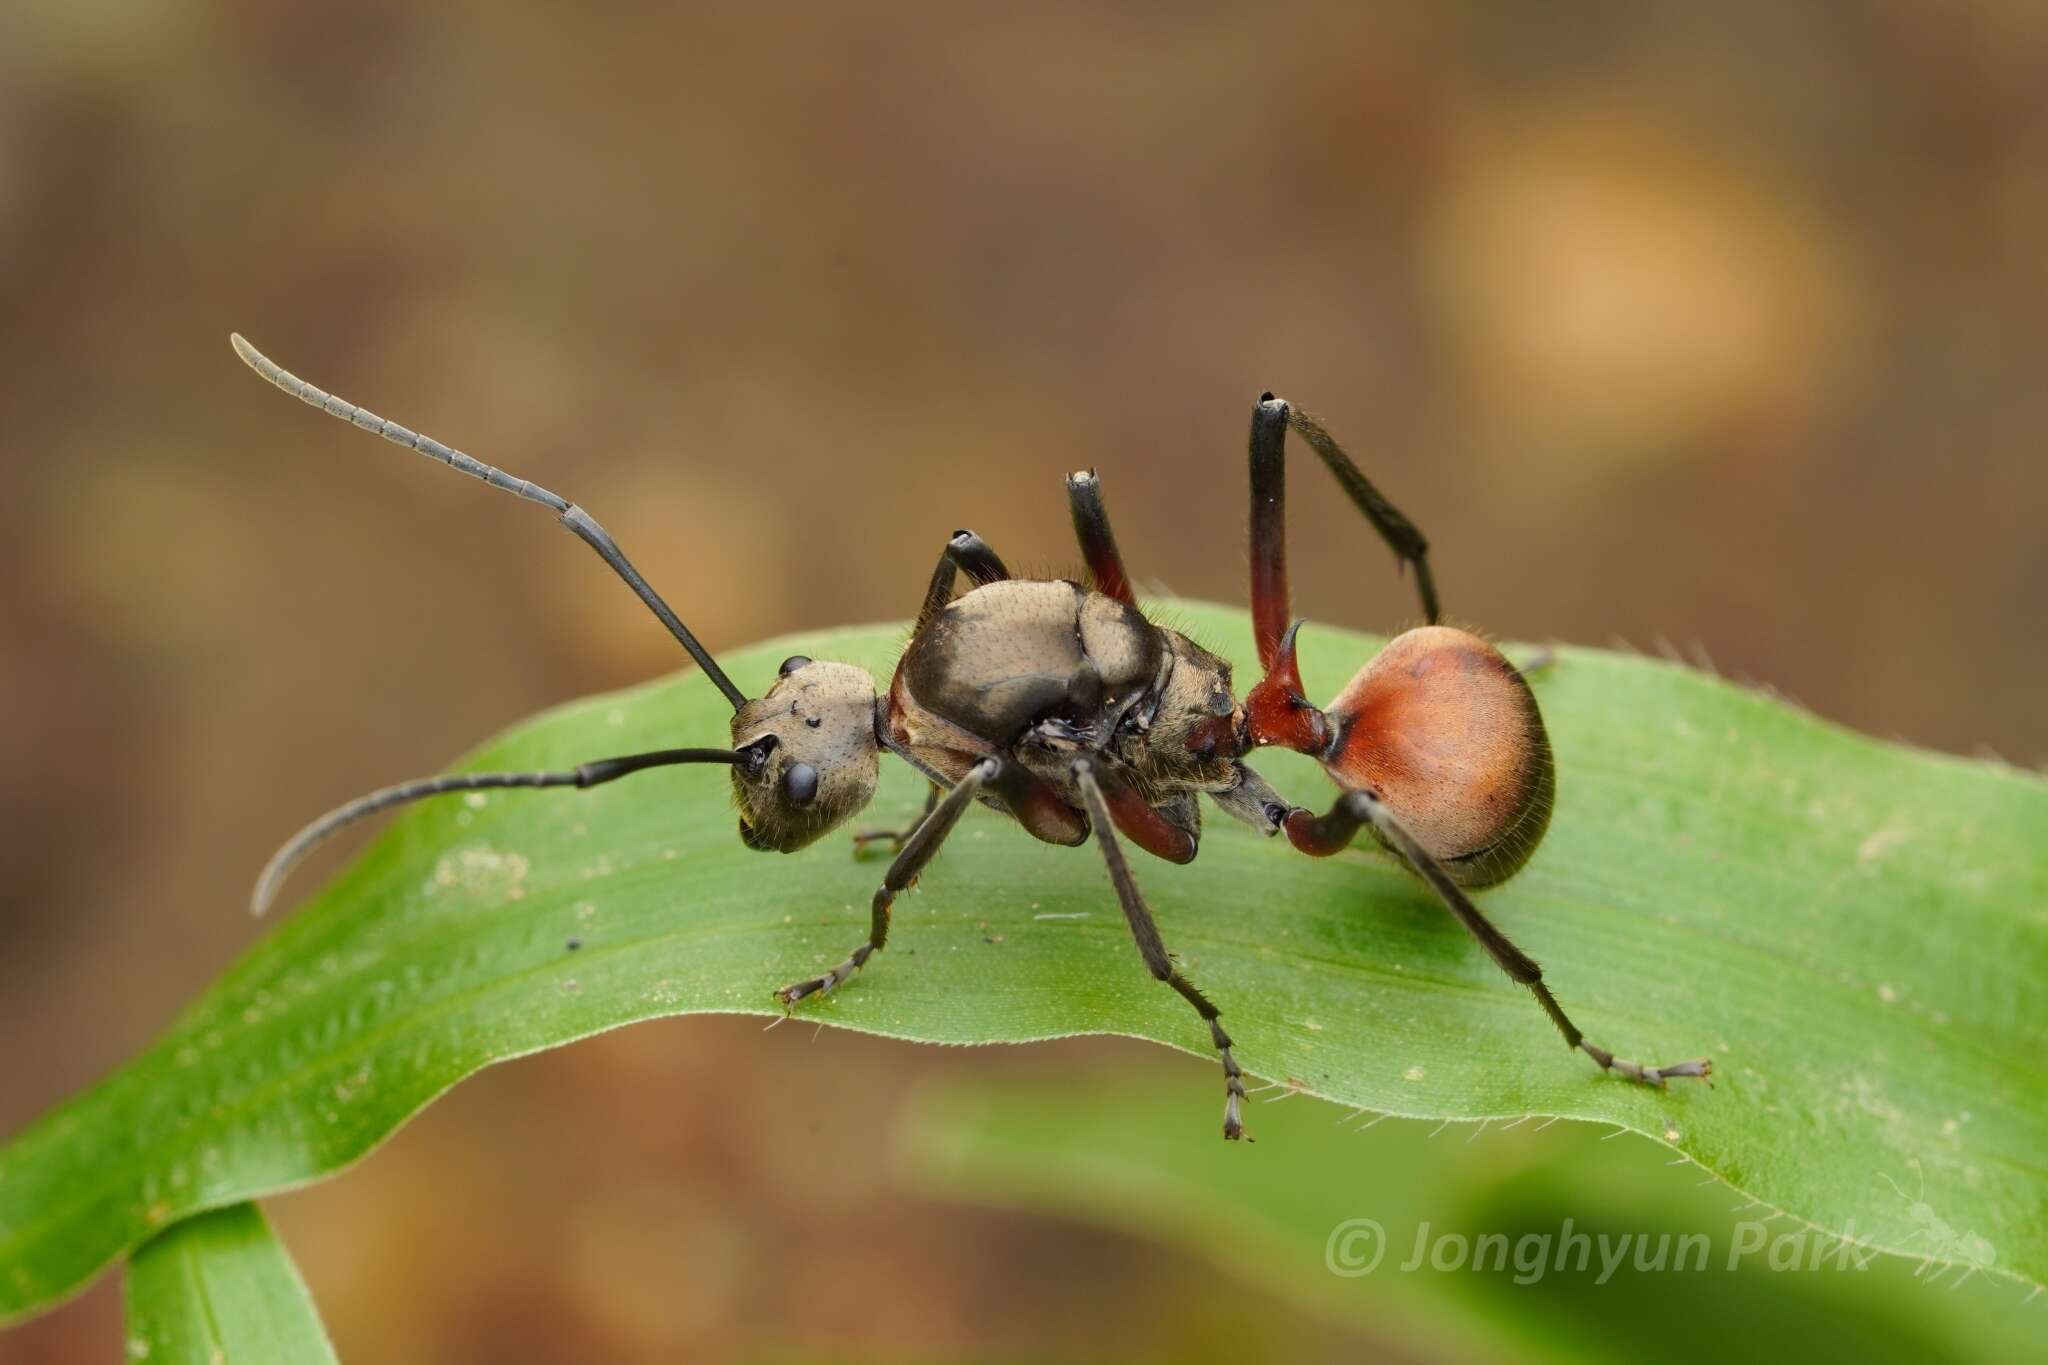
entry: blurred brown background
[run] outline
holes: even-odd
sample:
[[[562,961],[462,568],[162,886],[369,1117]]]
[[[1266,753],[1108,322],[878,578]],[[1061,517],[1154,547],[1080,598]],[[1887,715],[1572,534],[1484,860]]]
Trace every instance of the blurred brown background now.
[[[1062,471],[1100,465],[1128,559],[1155,588],[1241,600],[1244,426],[1265,386],[1319,410],[1430,535],[1448,609],[1513,638],[1678,643],[1861,729],[2032,765],[2048,757],[2048,468],[2048,8],[2037,3],[1109,6],[75,3],[15,0],[0,15],[0,562],[0,1133],[128,1055],[255,933],[240,908],[252,870],[298,819],[356,791],[423,771],[541,705],[674,668],[666,634],[546,517],[319,420],[256,382],[226,347],[233,327],[320,384],[559,489],[593,509],[711,645],[909,613],[944,535],[970,524],[1024,567],[1069,567]],[[881,1168],[892,1106],[934,1069],[1057,1066],[1087,1047],[955,1055],[742,1021],[682,1020],[637,1028],[472,1081],[342,1182],[272,1204],[349,1359],[648,1360],[808,1349],[889,1359],[966,1351],[1352,1356],[1365,1342],[1212,1287],[1202,1265],[1107,1233],[924,1202],[891,1189]],[[1411,591],[1310,462],[1293,518],[1298,604],[1314,619],[1387,627],[1413,612]],[[120,1328],[112,1276],[78,1303],[0,1339],[0,1361],[111,1359]],[[1095,1046],[1140,1067],[1164,1054]]]

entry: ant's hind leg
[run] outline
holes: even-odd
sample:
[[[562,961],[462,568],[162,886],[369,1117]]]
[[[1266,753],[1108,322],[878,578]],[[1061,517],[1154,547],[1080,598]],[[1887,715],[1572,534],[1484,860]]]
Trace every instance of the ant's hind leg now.
[[[1212,1042],[1220,1056],[1226,1078],[1226,1099],[1222,1134],[1227,1140],[1245,1138],[1240,1109],[1245,1097],[1244,1074],[1234,1058],[1232,1040],[1220,1025],[1220,1011],[1179,972],[1163,943],[1155,921],[1136,884],[1117,837],[1109,809],[1089,758],[1077,759],[1072,768],[1097,837],[1112,882],[1144,962],[1154,977],[1176,989],[1209,1025]]]
[[[1225,791],[1210,794],[1217,805],[1228,814],[1270,837],[1279,833],[1288,814],[1294,808],[1266,780],[1241,761],[1237,766],[1237,783]]]
[[[1285,820],[1285,830],[1295,847],[1314,856],[1328,856],[1348,846],[1361,827],[1371,826],[1385,845],[1421,877],[1511,979],[1529,988],[1570,1047],[1584,1052],[1606,1070],[1616,1071],[1631,1080],[1663,1088],[1670,1077],[1706,1078],[1712,1073],[1711,1059],[1699,1058],[1664,1066],[1649,1066],[1619,1057],[1586,1039],[1544,983],[1540,966],[1502,933],[1470,900],[1438,860],[1428,853],[1377,797],[1366,791],[1345,792],[1328,814],[1320,817],[1298,807]]]
[[[884,948],[889,928],[891,907],[896,896],[914,882],[986,782],[993,780],[1001,769],[998,760],[986,759],[979,763],[934,806],[907,841],[887,871],[872,900],[870,936],[843,961],[823,975],[788,985],[776,991],[776,999],[788,1007],[810,995],[827,993],[856,973],[872,954]]]
[[[1275,668],[1291,614],[1285,551],[1285,438],[1290,427],[1314,450],[1364,517],[1403,564],[1412,566],[1424,616],[1431,625],[1440,619],[1439,603],[1427,560],[1428,542],[1418,528],[1367,479],[1350,457],[1317,421],[1270,393],[1263,394],[1254,410],[1249,437],[1251,601],[1260,664],[1270,674]]]
[[[870,844],[887,843],[892,853],[900,853],[908,839],[914,834],[921,823],[930,816],[940,799],[941,789],[936,785],[929,785],[923,811],[908,827],[894,830],[861,830],[851,836],[855,857],[861,857]]]

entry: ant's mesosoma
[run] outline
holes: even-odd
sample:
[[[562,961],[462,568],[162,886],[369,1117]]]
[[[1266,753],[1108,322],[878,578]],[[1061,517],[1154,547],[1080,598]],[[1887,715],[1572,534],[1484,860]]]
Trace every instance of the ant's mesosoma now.
[[[559,496],[310,386],[234,335],[236,354],[279,389],[354,425],[544,507],[600,555],[658,617],[734,707],[731,749],[683,748],[598,760],[569,771],[439,776],[390,787],[346,804],[307,826],[274,855],[256,882],[251,909],[263,913],[293,866],[330,834],[375,812],[432,795],[500,788],[589,787],[649,768],[702,762],[729,766],[741,840],[752,849],[794,852],[843,824],[873,798],[883,749],[909,762],[933,784],[925,812],[913,829],[885,836],[898,851],[873,899],[869,937],[832,970],[775,992],[786,1008],[842,984],[885,944],[893,899],[916,879],[973,801],[1004,812],[1046,843],[1080,845],[1094,833],[1144,964],[1207,1020],[1226,1075],[1225,1138],[1242,1137],[1243,1076],[1216,1008],[1175,966],[1125,857],[1118,832],[1149,853],[1182,864],[1197,855],[1203,793],[1231,815],[1316,857],[1337,853],[1365,829],[1428,884],[1510,978],[1529,987],[1570,1046],[1638,1082],[1710,1075],[1708,1058],[1649,1068],[1586,1041],[1543,982],[1540,969],[1474,906],[1463,889],[1498,884],[1525,864],[1548,826],[1555,786],[1550,747],[1533,694],[1519,671],[1491,644],[1441,624],[1422,533],[1380,494],[1318,422],[1269,393],[1259,397],[1250,428],[1252,610],[1263,679],[1239,704],[1227,662],[1140,612],[1092,470],[1067,477],[1074,526],[1093,583],[1013,579],[996,553],[969,530],[946,543],[887,693],[855,666],[791,656],[761,698],[748,699],[588,514]],[[1309,444],[1402,563],[1412,566],[1428,624],[1393,639],[1324,709],[1303,698],[1284,559],[1284,440],[1290,427]],[[1242,758],[1268,744],[1316,756],[1343,793],[1323,816],[1283,800]],[[974,586],[954,597],[960,574]]]

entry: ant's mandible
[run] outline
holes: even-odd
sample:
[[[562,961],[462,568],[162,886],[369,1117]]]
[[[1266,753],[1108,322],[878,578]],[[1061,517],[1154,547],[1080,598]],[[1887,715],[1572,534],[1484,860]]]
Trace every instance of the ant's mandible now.
[[[1013,578],[995,552],[971,531],[957,531],[943,548],[908,645],[884,694],[860,667],[792,656],[760,698],[748,699],[587,512],[555,494],[330,395],[283,370],[236,334],[236,354],[279,389],[354,425],[549,509],[633,589],[732,704],[731,749],[682,748],[597,760],[563,772],[447,775],[392,786],[342,806],[301,830],[265,866],[251,898],[255,913],[268,907],[292,867],[334,831],[390,807],[442,793],[504,788],[589,787],[649,768],[698,762],[728,765],[746,846],[792,853],[846,822],[873,798],[882,750],[906,760],[933,784],[924,814],[912,829],[885,837],[898,851],[873,899],[868,937],[832,970],[775,992],[784,1007],[836,988],[885,945],[893,900],[922,872],[972,802],[1000,810],[1046,843],[1080,845],[1094,833],[1144,964],[1207,1020],[1226,1075],[1225,1138],[1242,1137],[1243,1076],[1215,1005],[1176,968],[1126,859],[1122,839],[1175,864],[1196,857],[1205,793],[1227,813],[1316,857],[1340,852],[1364,829],[1422,879],[1512,979],[1528,987],[1568,1043],[1606,1068],[1647,1084],[1711,1074],[1708,1058],[1655,1068],[1620,1058],[1584,1038],[1543,982],[1539,966],[1493,925],[1465,893],[1506,879],[1526,862],[1547,828],[1555,789],[1550,747],[1534,697],[1521,673],[1491,644],[1441,623],[1423,536],[1314,420],[1268,392],[1255,405],[1250,432],[1252,611],[1263,680],[1239,703],[1227,662],[1140,612],[1092,470],[1066,479],[1074,525],[1093,584]],[[1402,563],[1412,566],[1428,624],[1396,637],[1323,709],[1303,698],[1284,558],[1284,441],[1290,428],[1307,442]],[[1343,792],[1322,816],[1285,800],[1243,761],[1257,746],[1282,746],[1315,756]],[[959,574],[973,586],[954,597]]]

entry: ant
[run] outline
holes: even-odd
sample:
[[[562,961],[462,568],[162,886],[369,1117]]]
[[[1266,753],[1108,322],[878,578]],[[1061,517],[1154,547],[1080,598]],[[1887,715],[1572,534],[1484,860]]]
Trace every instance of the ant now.
[[[841,985],[886,944],[892,903],[928,865],[968,807],[978,802],[1010,816],[1041,841],[1074,847],[1094,836],[1145,966],[1207,1021],[1227,1079],[1223,1136],[1243,1138],[1244,1079],[1216,1006],[1175,966],[1126,858],[1123,841],[1181,865],[1197,856],[1204,794],[1228,814],[1315,857],[1336,854],[1364,830],[1423,879],[1510,978],[1528,987],[1567,1041],[1607,1070],[1661,1088],[1669,1077],[1708,1077],[1708,1058],[1655,1068],[1621,1058],[1584,1038],[1543,982],[1539,965],[1498,930],[1465,894],[1506,880],[1528,860],[1548,826],[1555,788],[1551,751],[1534,696],[1521,673],[1488,642],[1442,624],[1422,533],[1380,493],[1317,421],[1268,392],[1254,406],[1250,434],[1252,612],[1263,678],[1239,703],[1228,662],[1141,613],[1093,470],[1066,478],[1073,521],[1091,581],[1014,579],[992,547],[965,529],[945,542],[905,650],[885,693],[858,667],[793,655],[758,699],[739,689],[589,514],[556,494],[328,394],[283,370],[236,334],[237,355],[277,388],[347,422],[548,509],[640,596],[732,705],[731,749],[682,748],[590,761],[570,771],[440,776],[389,787],[337,808],[297,833],[261,871],[251,909],[262,914],[295,864],[334,831],[383,810],[437,794],[498,788],[589,787],[654,767],[705,762],[729,767],[740,838],[750,849],[794,853],[844,823],[872,800],[883,750],[904,759],[932,784],[923,816],[910,830],[855,837],[892,843],[896,854],[873,898],[868,936],[836,967],[774,993],[785,1009]],[[1284,557],[1284,444],[1290,429],[1308,443],[1401,563],[1412,566],[1428,624],[1397,636],[1323,709],[1303,697]],[[1284,799],[1243,760],[1258,746],[1286,747],[1317,757],[1343,792],[1322,816]]]

